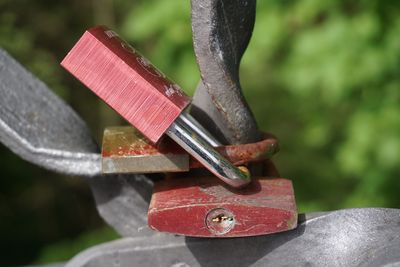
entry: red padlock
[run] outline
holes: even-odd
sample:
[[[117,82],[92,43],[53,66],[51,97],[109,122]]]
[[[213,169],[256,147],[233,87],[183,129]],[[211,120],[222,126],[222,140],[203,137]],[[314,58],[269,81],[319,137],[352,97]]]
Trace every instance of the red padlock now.
[[[283,178],[257,177],[245,188],[239,190],[227,187],[211,177],[186,177],[171,179],[155,183],[155,186],[148,213],[148,225],[155,230],[188,236],[199,237],[241,237],[262,235],[294,229],[297,225],[297,211],[293,189],[291,181]]]
[[[165,132],[168,135],[216,176],[233,187],[242,187],[250,182],[250,174],[247,169],[236,167],[218,153],[213,147],[218,145],[217,141],[188,114],[182,111],[190,104],[190,98],[174,83],[168,79],[127,43],[120,38],[116,33],[102,26],[88,29],[60,64],[102,99],[149,139],[153,142],[157,142]]]
[[[179,87],[169,80],[114,32],[104,27],[97,27],[87,31],[63,60],[62,65],[132,124],[149,139],[156,143],[164,133],[168,135],[202,164],[223,181],[234,187],[250,186],[241,190],[227,187],[218,180],[211,177],[185,176],[187,178],[162,181],[155,184],[155,189],[150,206],[148,217],[150,227],[156,230],[191,236],[216,237],[227,237],[250,236],[282,231],[294,228],[297,223],[297,213],[291,181],[284,179],[268,179],[261,177],[251,182],[249,173],[236,167],[213,148],[220,144],[183,110],[189,105],[190,100]]]
[[[155,181],[153,193],[148,213],[148,225],[155,230],[188,236],[207,237],[236,237],[260,235],[293,229],[297,223],[297,213],[292,184],[289,180],[281,178],[270,161],[265,162],[263,170],[264,177],[257,177],[246,187],[242,189],[234,189],[226,186],[216,178],[194,175],[189,169],[201,167],[194,159],[189,159],[187,154],[167,139],[163,139],[157,146],[153,145],[141,135],[133,127],[112,127],[106,129],[104,133],[102,151],[102,161],[103,171],[108,173],[145,172],[168,172],[167,179],[160,181]],[[239,164],[244,164],[255,161],[260,164],[273,155],[277,150],[277,141],[273,136],[266,134],[265,139],[255,143],[217,147],[218,150],[234,163]],[[170,172],[180,172],[180,174],[174,174]]]

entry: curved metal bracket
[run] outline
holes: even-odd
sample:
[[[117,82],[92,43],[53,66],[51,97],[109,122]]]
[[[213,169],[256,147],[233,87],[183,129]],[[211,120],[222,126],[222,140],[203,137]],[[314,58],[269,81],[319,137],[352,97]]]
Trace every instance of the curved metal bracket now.
[[[192,115],[201,123],[208,126],[210,132],[226,144],[250,143],[257,141],[261,138],[256,122],[242,94],[239,79],[239,67],[240,61],[250,39],[254,25],[256,0],[207,0],[203,1],[191,0],[192,20],[193,42],[198,64],[200,69],[202,80],[195,93],[192,108]]]
[[[36,78],[4,51],[0,49],[0,142],[22,158],[38,166],[63,174],[91,177],[88,181],[95,197],[97,208],[104,220],[117,230],[122,236],[134,236],[138,234],[138,229],[147,225],[146,215],[153,184],[148,177],[143,175],[117,175],[101,176],[101,156],[87,126],[79,116],[63,101],[57,96],[42,82]]]
[[[72,175],[91,176],[100,174],[100,157],[97,146],[93,140],[89,130],[86,125],[78,115],[63,101],[53,93],[49,89],[45,84],[36,78],[27,71],[4,51],[0,49],[0,141],[16,154],[26,160],[44,168],[61,173]]]

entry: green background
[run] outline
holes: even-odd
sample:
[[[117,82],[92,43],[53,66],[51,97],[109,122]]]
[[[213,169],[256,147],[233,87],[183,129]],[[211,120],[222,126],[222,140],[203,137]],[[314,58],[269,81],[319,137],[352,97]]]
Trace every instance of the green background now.
[[[259,0],[253,37],[242,61],[240,74],[244,93],[255,115],[261,129],[274,133],[281,141],[281,150],[276,157],[276,162],[282,175],[293,180],[300,212],[324,211],[354,207],[399,207],[400,135],[400,1],[358,0],[349,1],[337,0]],[[96,24],[105,24],[114,29],[189,93],[193,93],[199,79],[199,74],[192,47],[190,17],[190,2],[179,0],[95,0],[89,1],[75,0],[65,1],[43,0],[0,0],[0,45],[64,99],[83,117],[93,131],[96,140],[100,141],[104,126],[124,124],[118,116],[58,66],[59,62],[86,29]],[[41,263],[67,260],[85,247],[118,237],[115,233],[102,222],[96,212],[91,194],[85,182],[78,177],[65,177],[43,170],[23,161],[0,144],[1,169],[0,190],[0,266],[13,266],[31,263]]]

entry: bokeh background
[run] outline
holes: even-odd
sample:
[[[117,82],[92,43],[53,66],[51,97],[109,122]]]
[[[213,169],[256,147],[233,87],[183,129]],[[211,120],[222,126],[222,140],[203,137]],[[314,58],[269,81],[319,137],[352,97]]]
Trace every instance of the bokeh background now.
[[[293,180],[300,212],[324,211],[354,207],[400,207],[400,53],[400,2],[395,0],[296,0],[259,0],[253,37],[241,65],[241,80],[245,95],[262,129],[276,134],[281,140],[281,151],[276,157],[276,162],[283,176]],[[191,41],[190,0],[73,0],[65,1],[43,0],[0,0],[0,45],[64,99],[83,117],[93,131],[94,138],[100,142],[104,126],[124,124],[118,116],[58,66],[59,62],[86,29],[96,24],[105,24],[114,29],[189,93],[193,93],[199,78]],[[88,246],[118,237],[114,231],[103,223],[97,214],[89,188],[80,177],[64,177],[38,168],[21,160],[0,144],[0,266],[15,266],[27,264],[64,261]]]

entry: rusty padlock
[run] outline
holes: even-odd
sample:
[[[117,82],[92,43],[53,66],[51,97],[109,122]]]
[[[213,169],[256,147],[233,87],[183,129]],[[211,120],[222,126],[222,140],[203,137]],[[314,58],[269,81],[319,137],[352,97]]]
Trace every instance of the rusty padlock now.
[[[228,187],[212,177],[188,177],[176,178],[158,182],[155,185],[148,213],[148,223],[150,228],[158,231],[194,237],[241,237],[263,235],[295,229],[297,225],[297,211],[292,182],[286,178],[265,177],[255,177],[248,186],[240,190]]]
[[[155,182],[154,189],[148,213],[148,225],[155,230],[188,236],[205,237],[237,237],[261,235],[293,229],[297,224],[297,213],[292,184],[290,180],[275,177],[279,177],[273,165],[266,166],[263,177],[257,177],[246,187],[240,190],[228,187],[214,177],[194,176],[188,170],[203,167],[196,159],[191,157],[171,140],[165,138],[155,145],[148,140],[132,127],[110,127],[105,130],[103,138],[102,153],[102,167],[104,173],[155,172],[169,172],[168,179]],[[239,165],[255,162],[266,165],[266,161],[278,150],[278,142],[275,137],[266,133],[262,141],[250,144],[217,147],[216,150],[222,154],[234,164]],[[178,177],[171,177],[171,173],[184,172]]]
[[[117,127],[109,127],[105,129],[103,137],[102,150],[102,172],[107,174],[112,173],[148,173],[171,172],[186,172],[191,169],[203,167],[202,164],[184,150],[169,138],[164,138],[159,142],[155,144],[142,135],[138,130],[130,126],[121,126]],[[234,165],[238,166],[243,165],[249,162],[257,162],[271,157],[279,150],[278,141],[272,134],[264,133],[264,140],[250,144],[233,145],[219,146],[215,147],[216,151],[228,160]]]

